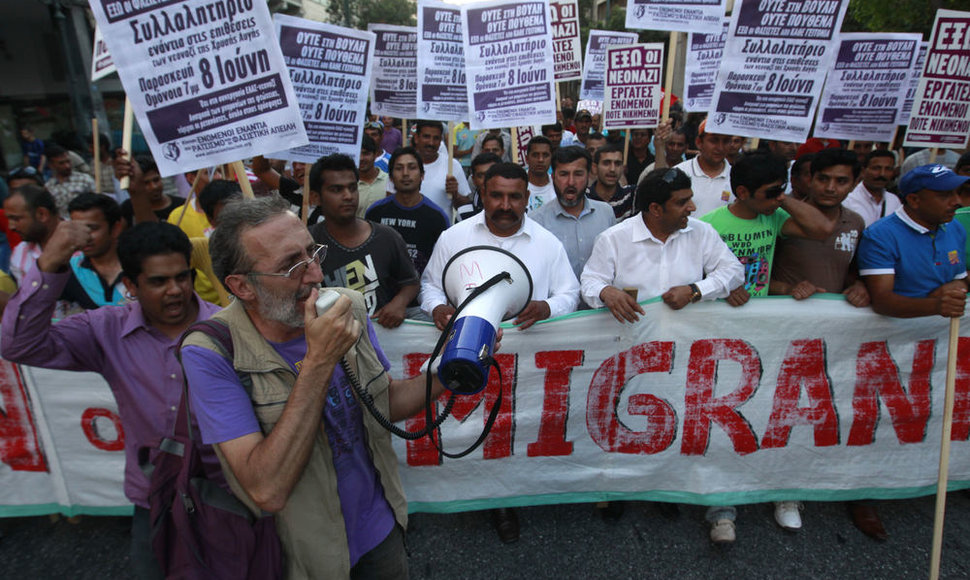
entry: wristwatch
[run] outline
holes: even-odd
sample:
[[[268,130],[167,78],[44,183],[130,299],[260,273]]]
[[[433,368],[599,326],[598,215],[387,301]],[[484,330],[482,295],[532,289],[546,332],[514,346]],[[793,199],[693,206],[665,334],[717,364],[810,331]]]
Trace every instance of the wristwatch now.
[[[702,296],[701,292],[696,284],[692,283],[688,285],[691,291],[690,303],[695,303],[701,300]]]

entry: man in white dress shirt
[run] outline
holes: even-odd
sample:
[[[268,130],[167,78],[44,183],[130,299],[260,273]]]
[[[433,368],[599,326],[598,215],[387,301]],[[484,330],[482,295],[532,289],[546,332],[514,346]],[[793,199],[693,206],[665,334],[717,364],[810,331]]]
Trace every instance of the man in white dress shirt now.
[[[455,311],[455,305],[450,305],[442,287],[442,275],[445,265],[459,251],[474,246],[494,246],[514,254],[528,268],[533,284],[533,299],[514,321],[521,331],[542,320],[567,314],[575,310],[579,301],[579,284],[562,243],[551,233],[525,215],[529,198],[528,175],[524,169],[512,163],[496,163],[485,173],[482,211],[444,231],[436,244],[421,280],[421,308],[432,317],[437,328],[443,329]],[[492,509],[492,521],[502,543],[514,543],[519,537],[519,524],[514,508]]]
[[[510,252],[520,259],[529,270],[533,283],[533,299],[515,321],[521,331],[538,321],[567,314],[575,310],[579,299],[579,285],[562,243],[551,233],[526,216],[525,211],[529,196],[527,175],[524,169],[514,164],[500,163],[492,166],[486,173],[482,201],[484,210],[446,230],[439,239],[422,277],[420,301],[422,309],[431,316],[439,329],[443,328],[456,308],[449,304],[441,284],[442,270],[453,255],[466,248],[478,245],[495,246]]]
[[[652,170],[639,185],[636,197],[638,215],[606,230],[598,236],[581,277],[583,299],[592,307],[607,307],[619,322],[636,322],[645,311],[623,288],[637,288],[639,300],[660,296],[667,305],[676,310],[695,302],[727,297],[731,290],[743,282],[743,267],[712,226],[689,217],[695,209],[690,179],[681,169],[662,169]]]

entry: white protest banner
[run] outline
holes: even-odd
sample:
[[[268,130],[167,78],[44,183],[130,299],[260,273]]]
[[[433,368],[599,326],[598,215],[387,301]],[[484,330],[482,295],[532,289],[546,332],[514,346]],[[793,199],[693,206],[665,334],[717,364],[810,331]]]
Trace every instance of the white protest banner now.
[[[783,499],[834,500],[911,497],[935,492],[947,348],[947,320],[937,317],[894,319],[849,306],[841,295],[818,295],[802,302],[785,297],[754,298],[741,309],[704,301],[675,312],[657,300],[643,303],[646,314],[637,324],[618,324],[606,310],[586,311],[537,324],[523,333],[508,326],[497,359],[504,382],[503,402],[496,423],[480,449],[461,460],[443,460],[427,439],[394,442],[411,511],[453,512],[502,506],[595,501],[606,499],[652,499],[700,504],[739,504]],[[0,379],[0,516],[52,513],[123,513],[130,508],[122,493],[123,441],[111,392],[99,376],[3,364]],[[970,326],[964,321],[958,356],[950,488],[970,487]],[[375,327],[394,377],[416,376],[439,334],[432,324],[409,322],[394,330]],[[463,449],[478,436],[500,387],[496,372],[481,394],[461,397],[439,431],[446,450]],[[405,422],[412,431],[424,423],[423,413]]]
[[[721,22],[725,14],[725,0],[630,0],[626,8],[625,28],[630,29],[681,31],[705,34],[716,34],[720,32]]]
[[[376,35],[374,56],[375,62],[370,92],[372,114],[404,119],[413,119],[417,117],[417,28],[373,23],[368,25],[368,30]]]
[[[842,34],[834,67],[828,73],[813,137],[886,142],[892,139],[899,121],[899,110],[908,89],[912,66],[921,38],[920,34],[849,33]]]
[[[359,156],[374,57],[375,34],[275,13],[274,20],[282,54],[303,116],[303,121],[310,143],[300,147],[271,154],[272,158],[314,164],[320,157],[337,153],[348,155],[357,163]]]
[[[970,137],[970,12],[961,12],[949,10],[937,10],[924,68],[916,94],[904,143],[905,147],[922,147],[931,146],[951,148],[966,148]]]
[[[628,45],[636,43],[638,39],[637,33],[629,32],[618,32],[602,30],[590,30],[587,43],[582,73],[582,79],[579,96],[580,100],[591,100],[603,102],[604,96],[604,81],[606,65],[606,47],[614,45]]]
[[[89,0],[141,129],[163,177],[303,145],[308,142],[296,100],[273,30],[267,3],[253,0],[159,0],[148,2],[131,2],[116,0]]]
[[[688,112],[705,112],[709,110],[715,81],[720,65],[730,20],[725,18],[722,23],[722,29],[720,33],[689,33],[687,42],[684,79],[684,110]]]
[[[460,7],[435,0],[417,0],[417,118],[444,121],[463,121],[469,119],[463,34]]]
[[[471,130],[477,130],[515,126],[527,123],[551,124],[556,122],[556,104],[553,69],[553,48],[548,0],[516,0],[500,1],[490,0],[462,5],[461,11],[466,69],[469,83],[468,102]]]
[[[552,17],[554,66],[555,82],[561,82],[582,79],[582,51],[580,31],[578,0],[549,0]]]
[[[924,66],[929,44],[928,42],[920,42],[918,53],[913,65],[911,72],[908,89],[904,100],[901,105],[899,123],[901,125],[908,126],[911,116],[914,101],[921,77]]]
[[[603,114],[603,126],[607,129],[632,128],[655,128],[660,121],[661,81],[664,47],[661,43],[607,47],[607,65],[605,79],[605,94]]]
[[[92,52],[91,81],[97,81],[117,71],[102,35],[100,27],[95,26],[94,40]]]
[[[802,143],[807,139],[814,117],[825,75],[832,65],[838,44],[837,39],[849,0],[814,0],[810,2],[798,2],[790,0],[741,0],[735,6],[721,64],[716,83],[706,130],[715,133]]]

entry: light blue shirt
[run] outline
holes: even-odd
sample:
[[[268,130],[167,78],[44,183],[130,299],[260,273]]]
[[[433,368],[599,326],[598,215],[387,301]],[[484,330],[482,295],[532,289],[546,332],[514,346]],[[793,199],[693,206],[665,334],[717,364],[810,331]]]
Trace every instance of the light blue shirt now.
[[[571,266],[577,278],[582,274],[583,268],[591,253],[596,236],[601,232],[616,224],[616,219],[612,208],[608,203],[587,198],[584,201],[584,207],[578,218],[567,212],[559,202],[558,198],[554,198],[534,211],[529,213],[529,217],[554,234],[562,243],[566,251]]]

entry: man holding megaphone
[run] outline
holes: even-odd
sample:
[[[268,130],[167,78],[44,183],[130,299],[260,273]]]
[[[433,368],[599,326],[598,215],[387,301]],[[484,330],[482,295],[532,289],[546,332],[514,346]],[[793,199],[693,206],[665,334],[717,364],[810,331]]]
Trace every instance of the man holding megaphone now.
[[[498,284],[479,297],[484,304],[473,305],[472,311],[494,310],[493,317],[515,316],[514,323],[522,331],[539,321],[569,313],[576,309],[579,298],[579,284],[562,243],[551,233],[525,215],[529,200],[528,177],[524,169],[512,163],[497,163],[486,172],[482,197],[483,211],[442,232],[422,277],[420,300],[422,309],[431,316],[439,329],[444,329],[460,304],[455,303],[455,289],[477,284],[494,274],[507,276],[506,281]],[[511,509],[493,510],[493,522],[502,541],[509,544],[519,538],[518,520]],[[458,329],[463,314],[459,314],[453,333],[459,334],[471,324]],[[504,251],[493,253],[477,251],[482,246],[497,248]],[[482,333],[492,333],[487,322],[480,325]],[[531,285],[531,300],[523,300],[529,293]],[[447,346],[444,359],[448,363]],[[524,273],[516,264],[525,268]]]

